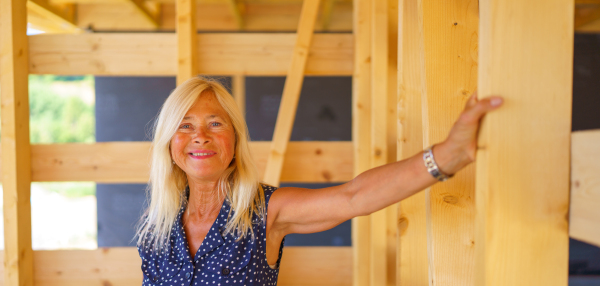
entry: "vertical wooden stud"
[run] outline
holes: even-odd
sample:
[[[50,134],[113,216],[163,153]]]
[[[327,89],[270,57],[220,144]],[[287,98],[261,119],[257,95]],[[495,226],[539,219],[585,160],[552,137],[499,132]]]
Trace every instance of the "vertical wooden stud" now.
[[[371,112],[371,31],[371,0],[354,0],[353,29],[355,47],[352,98],[353,115],[352,120],[352,134],[354,146],[354,172],[355,176],[370,168]],[[370,253],[369,249],[370,227],[370,218],[366,216],[352,218],[353,271],[353,286],[369,285],[369,267]]]
[[[0,63],[1,123],[2,175],[4,214],[4,234],[5,238],[4,257],[4,285],[33,285],[33,254],[31,246],[31,210],[30,199],[31,165],[29,129],[28,68],[28,41],[26,33],[27,25],[26,1],[7,0],[0,2]]]
[[[292,57],[290,66],[284,87],[283,94],[279,109],[274,133],[271,148],[268,159],[264,177],[264,182],[275,186],[279,185],[284,156],[291,133],[304,77],[304,73],[313,34],[316,19],[318,14],[320,0],[304,0],[303,2],[299,24],[297,32],[297,38]]]
[[[197,34],[195,14],[196,12],[196,0],[176,0],[176,29],[178,44],[178,66],[176,82],[179,85],[192,77],[197,75],[198,71],[197,42]]]
[[[465,0],[422,1],[425,66],[424,96],[424,122],[425,130],[424,144],[429,145],[442,142],[446,137],[469,97],[476,90],[477,78],[477,54],[478,8],[476,1]],[[426,192],[427,222],[430,271],[430,277],[432,285],[473,285],[474,273],[474,224],[475,216],[474,185],[474,165],[470,165],[446,182],[434,185]]]
[[[387,91],[388,93],[387,100],[387,156],[388,154],[387,163],[392,163],[397,161],[397,103],[398,91],[397,87],[398,73],[398,55],[397,51],[398,43],[398,0],[388,0],[388,6],[387,10],[388,14],[388,83]],[[396,266],[398,226],[398,211],[399,203],[386,208],[387,238],[387,285],[396,285]]]
[[[487,286],[498,285],[568,285],[568,237],[569,177],[570,153],[574,19],[574,0],[534,0],[530,1],[508,0],[482,0],[479,47],[479,96],[498,95],[504,97],[505,103],[501,109],[487,115],[483,120],[478,143],[476,193],[477,206],[476,255],[477,267],[475,285]]]
[[[397,156],[399,160],[406,159],[423,150],[423,134],[421,104],[424,91],[422,87],[424,79],[424,60],[422,18],[422,6],[418,4],[418,0],[401,0],[399,4],[398,69],[398,132]],[[427,241],[425,218],[425,192],[420,192],[400,202],[398,225],[399,233],[397,248],[396,276],[396,285],[401,286],[405,285],[424,286],[429,285],[428,276]]]
[[[246,107],[245,98],[245,76],[243,75],[233,75],[232,78],[232,90],[233,96],[243,116],[245,117],[245,111]]]
[[[371,168],[386,164],[388,159],[387,133],[388,117],[387,107],[388,99],[388,10],[388,1],[372,1],[372,28],[371,36],[372,50],[372,56],[371,115]],[[370,255],[370,285],[386,285],[388,272],[387,249],[387,210],[383,209],[370,215],[371,220]]]

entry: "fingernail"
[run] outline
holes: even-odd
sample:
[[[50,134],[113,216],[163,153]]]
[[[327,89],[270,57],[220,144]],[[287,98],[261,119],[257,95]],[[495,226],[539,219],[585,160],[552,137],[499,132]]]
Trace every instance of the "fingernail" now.
[[[493,98],[492,100],[491,98],[490,104],[493,106],[498,106],[503,103],[501,102],[504,101],[500,98]]]

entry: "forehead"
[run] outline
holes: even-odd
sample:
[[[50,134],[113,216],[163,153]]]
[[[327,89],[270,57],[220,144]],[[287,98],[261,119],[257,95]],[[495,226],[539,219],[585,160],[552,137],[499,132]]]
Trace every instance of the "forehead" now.
[[[215,94],[211,91],[204,91],[198,98],[192,106],[187,112],[184,117],[184,119],[189,118],[193,118],[202,119],[208,117],[220,117],[227,120],[230,118],[219,102]]]

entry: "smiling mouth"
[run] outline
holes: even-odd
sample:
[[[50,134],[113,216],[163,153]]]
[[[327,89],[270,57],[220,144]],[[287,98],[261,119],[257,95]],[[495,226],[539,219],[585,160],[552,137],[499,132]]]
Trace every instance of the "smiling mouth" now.
[[[192,154],[194,156],[206,156],[211,155],[216,153],[189,153]]]

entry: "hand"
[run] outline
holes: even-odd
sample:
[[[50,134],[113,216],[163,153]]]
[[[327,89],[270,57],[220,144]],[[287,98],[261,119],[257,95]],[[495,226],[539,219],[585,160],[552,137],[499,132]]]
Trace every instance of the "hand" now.
[[[454,124],[446,140],[440,144],[436,144],[434,155],[441,171],[446,174],[453,174],[475,160],[477,145],[477,136],[481,120],[486,113],[496,109],[502,105],[503,101],[502,97],[490,97],[480,100],[478,100],[476,91],[469,99],[466,104],[464,109],[457,120]]]

